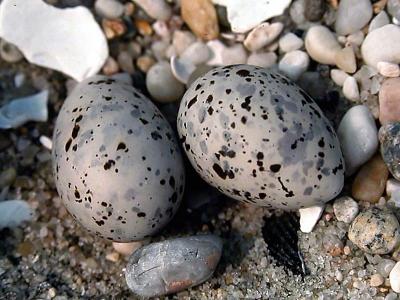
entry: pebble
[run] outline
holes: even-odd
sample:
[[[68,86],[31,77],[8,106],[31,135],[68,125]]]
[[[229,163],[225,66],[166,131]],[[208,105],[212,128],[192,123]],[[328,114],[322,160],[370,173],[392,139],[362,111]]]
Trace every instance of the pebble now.
[[[322,64],[336,65],[335,58],[336,54],[341,48],[334,35],[328,28],[320,25],[316,25],[318,26],[311,27],[308,31],[305,38],[305,47],[309,55],[316,61]]]
[[[390,172],[396,180],[400,180],[400,122],[396,122],[392,123],[389,123],[382,126],[379,131],[380,150],[384,161]]]
[[[135,72],[135,68],[133,63],[133,59],[131,55],[130,55],[128,51],[121,51],[118,55],[117,59],[119,66],[121,69],[123,71],[127,73],[132,74]]]
[[[277,22],[271,24],[267,22],[262,23],[253,29],[247,36],[243,43],[246,48],[250,51],[256,51],[270,44],[279,36],[283,29],[283,23]]]
[[[137,58],[136,64],[139,69],[140,70],[145,73],[149,72],[148,71],[156,62],[152,57],[145,55],[143,56],[139,56],[141,57]]]
[[[397,262],[391,271],[389,275],[390,285],[393,291],[397,293],[400,293],[400,262]]]
[[[146,86],[150,94],[154,99],[156,101],[163,103],[173,102],[178,100],[182,96],[184,92],[184,85],[175,78],[168,63],[163,61],[155,64],[149,70],[146,77]]]
[[[20,61],[23,59],[23,55],[19,49],[15,46],[13,44],[9,43],[4,40],[0,40],[0,57],[5,61],[11,63],[15,63]]]
[[[199,41],[192,44],[186,48],[183,52],[180,57],[182,60],[191,62],[192,64],[197,65],[207,62],[210,58],[211,54],[209,47],[207,45],[200,41]]]
[[[317,205],[310,207],[299,209],[300,219],[300,230],[305,233],[310,233],[318,222],[324,210],[325,206],[325,204],[321,204],[323,205]]]
[[[133,242],[127,243],[112,242],[114,250],[120,254],[127,256],[131,255],[133,252],[143,246],[144,242],[145,241],[137,241]]]
[[[343,253],[343,247],[344,247],[343,243],[339,237],[335,234],[325,234],[323,237],[323,246],[326,252],[332,256],[334,257],[339,256]]]
[[[391,212],[374,207],[372,207],[365,211],[360,213],[353,221],[349,229],[348,236],[350,240],[362,250],[367,253],[374,254],[387,254],[392,252],[400,242],[399,222]]]
[[[146,13],[148,15],[154,19],[164,21],[169,20],[172,14],[172,12],[171,7],[167,4],[165,0],[131,0],[143,9]]]
[[[385,279],[382,275],[378,274],[373,274],[370,279],[370,286],[375,287],[381,286],[384,283]]]
[[[105,35],[108,40],[111,40],[122,36],[126,33],[127,29],[127,27],[124,22],[120,19],[103,19],[101,23]]]
[[[188,26],[196,35],[198,37],[204,40],[211,40],[216,39],[219,35],[219,27],[216,10],[214,6],[210,0],[181,0],[181,14],[183,19]]]
[[[360,201],[364,201],[373,203],[377,203],[384,192],[389,172],[383,160],[379,154],[377,154],[365,164],[362,167],[355,177],[352,187],[352,194],[353,198]]]
[[[346,175],[350,176],[361,166],[369,160],[374,155],[378,148],[378,131],[372,114],[367,106],[363,105],[357,105],[348,110],[340,122],[337,132],[345,162],[346,170]]]
[[[293,33],[289,32],[279,39],[279,47],[281,51],[285,53],[300,49],[301,48],[302,48],[304,44],[303,40]]]
[[[247,64],[252,65],[253,65],[265,68],[269,68],[273,66],[277,63],[278,58],[275,52],[268,52],[260,53],[254,52],[249,55],[249,56],[247,60]]]
[[[117,252],[112,252],[107,254],[106,255],[105,257],[106,259],[107,260],[115,263],[116,262],[120,259],[120,254]]]
[[[350,100],[355,102],[360,100],[360,94],[356,79],[352,76],[349,76],[344,82],[343,84],[342,91],[345,97]]]
[[[10,167],[0,172],[0,189],[3,189],[4,187],[12,185],[16,179],[17,173],[15,168]]]
[[[151,25],[146,20],[136,19],[135,19],[134,23],[140,35],[141,34],[143,36],[151,36],[153,33],[153,29]]]
[[[125,8],[123,4],[118,1],[114,0],[96,0],[94,6],[96,12],[99,16],[111,19],[115,19],[120,17],[124,14]]]
[[[310,62],[308,55],[304,51],[297,50],[286,53],[281,60],[278,65],[279,71],[291,79],[295,81],[307,70]]]
[[[207,41],[207,45],[211,51],[211,57],[209,61],[207,63],[208,65],[217,66],[223,65],[223,52],[227,47],[219,40],[213,40],[208,42]]]
[[[344,71],[348,73],[354,73],[357,69],[355,53],[354,52],[353,47],[349,46],[351,47],[346,47],[337,52],[335,56],[335,62],[337,66],[338,67]]]
[[[52,139],[49,138],[49,137],[42,135],[41,135],[39,139],[39,141],[46,149],[51,150],[52,150]]]
[[[378,62],[377,65],[378,72],[383,76],[388,77],[399,77],[400,75],[400,69],[398,64],[391,63],[387,62]]]
[[[186,60],[179,59],[175,56],[172,56],[170,60],[171,70],[176,79],[177,79],[182,83],[186,84],[187,83],[189,79],[191,74],[195,71],[196,67],[196,66],[189,61],[184,61]]]
[[[222,242],[219,237],[212,235],[200,235],[194,236],[172,239],[148,245],[141,248],[133,253],[129,260],[125,273],[127,285],[136,295],[143,297],[154,297],[178,292],[201,283],[208,279],[214,271],[220,259],[222,252]]]
[[[190,32],[185,30],[176,30],[175,32],[174,30],[172,44],[178,55],[180,55],[191,45],[196,41],[196,37]]]
[[[371,18],[373,14],[372,5],[370,0],[341,0],[338,7],[336,20],[335,25],[335,30],[337,34],[342,35],[347,35],[356,32],[362,28],[368,23]]]
[[[236,44],[232,46],[224,48],[221,53],[223,66],[224,65],[245,64],[247,60],[247,54],[245,49],[242,44]]]
[[[326,1],[324,0],[305,0],[305,6],[304,15],[307,20],[311,22],[316,22],[322,19],[323,16],[326,10]]]
[[[106,75],[108,76],[111,75],[118,73],[119,69],[119,66],[117,62],[113,57],[109,56],[106,60],[105,63],[102,68],[102,72]]]
[[[344,196],[335,200],[333,205],[334,213],[338,221],[340,221],[348,224],[352,222],[357,215],[359,211],[358,203],[348,196]]]
[[[26,221],[30,221],[33,217],[33,212],[31,208],[27,202],[22,200],[8,200],[0,202],[0,229],[17,227]]]
[[[400,63],[400,30],[399,26],[389,24],[374,30],[367,35],[361,47],[362,56],[365,62],[369,65],[376,68],[377,67],[377,63],[382,61],[387,62],[396,63]]]
[[[342,70],[338,69],[331,69],[330,74],[331,79],[333,80],[335,84],[339,86],[343,86],[344,83],[347,78],[350,77],[347,73]]]
[[[379,92],[379,119],[381,124],[385,124],[391,122],[396,122],[400,121],[400,78],[389,78],[384,81]]]
[[[400,2],[397,0],[388,0],[387,3],[387,9],[389,14],[393,17],[398,20],[400,20]]]
[[[347,36],[346,41],[346,42],[348,45],[349,46],[361,46],[361,45],[364,40],[365,36],[363,31],[358,31],[354,33]]]
[[[380,13],[373,18],[369,25],[369,27],[368,32],[372,32],[374,30],[384,26],[390,23],[389,17],[385,11],[381,11]]]
[[[166,41],[160,40],[162,41],[156,41],[151,45],[151,49],[154,56],[157,60],[158,61],[162,60],[166,58],[166,51],[170,44]]]
[[[400,191],[400,181],[393,179],[392,178],[388,180],[386,184],[386,193],[388,196],[392,196],[395,193],[399,193]]]
[[[384,258],[377,264],[376,268],[378,273],[385,278],[387,278],[392,270],[396,263],[393,260]]]

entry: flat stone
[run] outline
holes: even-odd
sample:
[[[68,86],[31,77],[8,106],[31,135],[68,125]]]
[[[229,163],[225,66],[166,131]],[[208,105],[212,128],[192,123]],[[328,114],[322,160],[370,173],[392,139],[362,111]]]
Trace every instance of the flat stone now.
[[[360,201],[364,201],[373,203],[377,203],[385,190],[386,182],[388,178],[389,172],[383,160],[379,154],[377,154],[363,166],[357,174],[354,180],[352,187],[352,194],[353,198]]]
[[[390,22],[388,15],[384,10],[377,15],[373,18],[369,25],[369,27],[368,32],[372,32],[374,30],[384,26],[391,23]]]
[[[371,18],[373,14],[372,5],[370,0],[341,0],[337,12],[337,16],[335,24],[335,31],[340,35],[347,35],[356,32],[362,28],[368,23]]]
[[[339,86],[343,86],[344,83],[347,78],[351,76],[347,74],[347,73],[342,70],[338,69],[331,69],[330,74],[330,76],[334,83]]]
[[[400,75],[400,68],[398,64],[391,63],[387,62],[378,62],[377,67],[378,71],[382,76],[389,77],[399,77]]]
[[[246,48],[250,51],[256,51],[270,44],[279,36],[283,29],[283,24],[279,22],[273,23],[271,24],[266,22],[259,25],[252,30],[247,36],[243,43]]]
[[[352,76],[348,76],[350,77],[347,77],[343,84],[342,91],[345,97],[350,100],[355,102],[360,100],[360,95],[358,85],[356,79]]]
[[[299,209],[300,219],[300,230],[305,233],[310,233],[318,222],[325,208],[325,204],[321,204],[323,205],[318,205],[310,207]]]
[[[378,148],[378,133],[374,118],[367,106],[363,105],[357,105],[348,110],[340,122],[337,132],[345,162],[346,170],[346,175],[349,176],[353,174],[356,170],[370,159],[375,153]]]
[[[390,172],[396,180],[400,180],[400,122],[396,122],[392,123],[389,123],[382,126],[379,131],[380,150],[384,161]]]
[[[335,62],[338,67],[344,71],[348,73],[354,73],[357,69],[355,53],[354,52],[353,47],[349,46],[351,47],[346,47],[337,52],[335,56]]]
[[[285,54],[279,63],[278,67],[279,71],[291,79],[295,81],[306,71],[309,65],[309,59],[308,54],[304,52],[299,50],[295,50]]]
[[[247,60],[247,64],[252,65],[253,65],[265,68],[269,68],[273,66],[277,63],[278,58],[275,52],[268,52],[260,53],[254,52],[249,55],[249,56]]]
[[[146,13],[148,15],[153,18],[157,20],[165,21],[171,18],[172,12],[171,7],[167,4],[165,0],[131,0],[143,9]]]
[[[334,213],[338,221],[340,221],[348,224],[352,222],[357,215],[359,211],[358,203],[348,196],[344,196],[335,200],[333,205]]]
[[[308,54],[316,61],[322,64],[336,65],[335,59],[336,54],[341,48],[334,35],[327,27],[319,25],[309,28],[306,35],[305,42],[305,46]]]
[[[400,293],[400,262],[397,262],[396,264],[391,271],[389,277],[390,285],[393,291],[397,293]]]
[[[400,78],[389,78],[384,81],[379,92],[379,119],[382,125],[391,122],[400,122]]]
[[[97,14],[102,17],[113,19],[121,17],[124,13],[125,9],[124,5],[118,1],[114,0],[96,0],[94,7]]]
[[[281,51],[285,53],[300,49],[301,48],[302,48],[304,44],[303,40],[296,35],[290,32],[289,32],[279,39],[279,47]]]

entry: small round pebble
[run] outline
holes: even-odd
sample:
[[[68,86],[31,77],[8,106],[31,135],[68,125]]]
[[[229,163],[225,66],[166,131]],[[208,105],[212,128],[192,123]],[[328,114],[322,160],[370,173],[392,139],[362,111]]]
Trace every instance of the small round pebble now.
[[[389,123],[381,127],[379,131],[379,139],[381,144],[380,148],[383,159],[392,175],[398,180],[400,180],[400,122],[393,123]]]
[[[172,12],[171,7],[167,4],[165,0],[131,0],[134,2],[139,6],[151,17],[157,20],[161,20],[165,21],[169,19],[171,16]]]
[[[382,275],[378,274],[373,274],[370,279],[370,286],[375,287],[381,286],[384,282],[385,280]]]
[[[372,9],[371,0],[341,0],[338,7],[336,20],[335,25],[335,30],[338,34],[343,35],[347,35],[355,32],[359,30],[365,26],[371,18],[373,13]]]
[[[360,100],[360,94],[358,86],[356,79],[352,76],[348,76],[350,77],[347,77],[343,84],[342,90],[345,97],[350,100],[353,101],[357,102],[356,101]]]
[[[319,21],[323,16],[326,10],[326,1],[324,0],[305,0],[305,6],[304,15],[307,20],[313,22]]]
[[[392,270],[396,263],[393,260],[384,258],[384,259],[381,260],[376,267],[378,273],[384,277],[385,278],[387,278],[389,275],[391,270]]]
[[[309,56],[304,52],[299,50],[295,50],[285,54],[279,63],[278,67],[280,72],[287,76],[291,79],[295,81],[306,71],[309,65]]]
[[[332,80],[335,84],[339,86],[343,86],[343,85],[345,81],[349,76],[347,73],[342,70],[338,69],[331,69],[330,74],[330,76]]]
[[[334,213],[339,222],[340,221],[347,223],[351,223],[357,215],[359,211],[358,203],[348,196],[344,196],[337,199],[335,201],[333,205]]]
[[[351,225],[348,234],[349,239],[356,245],[366,253],[375,254],[387,254],[393,251],[400,242],[399,222],[395,216],[391,212],[374,207],[372,207],[365,211],[360,213],[354,220]]]
[[[336,54],[341,48],[334,35],[327,27],[321,25],[317,25],[310,28],[307,33],[305,40],[305,46],[308,54],[316,61],[322,64],[336,65],[335,59]]]
[[[346,47],[337,52],[335,56],[335,61],[337,66],[344,71],[348,73],[354,73],[357,69],[355,53],[354,52],[353,47],[349,46],[351,47]]]
[[[124,14],[125,8],[123,4],[116,0],[96,0],[94,7],[96,12],[99,16],[111,19],[115,19],[120,17]]]
[[[400,75],[400,68],[398,64],[391,63],[387,62],[378,62],[377,67],[378,70],[381,75],[387,77],[399,77]]]
[[[247,36],[243,43],[246,48],[250,51],[256,51],[268,45],[276,39],[282,31],[284,27],[282,23],[278,22],[271,24],[266,22],[259,25],[252,30]]]
[[[279,39],[279,47],[281,51],[286,53],[292,51],[300,49],[304,44],[303,40],[293,33],[289,32]]]
[[[249,55],[249,56],[247,60],[247,64],[265,68],[267,68],[271,67],[276,64],[278,56],[274,53],[276,52],[266,52],[264,53],[254,52]]]

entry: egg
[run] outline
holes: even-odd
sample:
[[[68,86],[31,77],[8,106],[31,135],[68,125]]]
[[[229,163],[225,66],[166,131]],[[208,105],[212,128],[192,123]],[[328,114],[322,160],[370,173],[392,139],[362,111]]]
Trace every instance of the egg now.
[[[336,133],[315,102],[295,84],[283,76],[258,67],[247,65],[235,65],[213,69],[192,83],[181,101],[177,123],[180,139],[191,163],[204,180],[232,198],[243,201],[273,208],[296,209],[327,202],[340,193],[344,182],[344,162]]]
[[[53,168],[57,190],[67,209],[78,222],[91,232],[110,240],[123,242],[139,240],[154,234],[169,222],[178,208],[184,191],[185,176],[182,158],[177,141],[169,124],[153,103],[132,86],[104,76],[96,76],[81,82],[64,102],[56,122],[53,139]]]

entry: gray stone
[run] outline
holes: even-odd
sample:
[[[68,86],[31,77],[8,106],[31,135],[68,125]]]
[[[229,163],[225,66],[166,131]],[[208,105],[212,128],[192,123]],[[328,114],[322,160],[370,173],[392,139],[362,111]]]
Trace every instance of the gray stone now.
[[[378,263],[377,268],[377,272],[385,278],[389,276],[390,272],[393,268],[395,266],[395,262],[393,260],[384,258]]]
[[[10,228],[18,226],[25,221],[30,221],[33,216],[33,212],[29,205],[26,201],[18,200],[9,200],[5,201],[0,201],[0,230],[7,227]]]
[[[125,8],[123,4],[116,0],[96,0],[94,7],[96,12],[99,16],[111,19],[115,19],[120,17],[123,15]]]
[[[398,20],[400,20],[400,1],[398,0],[388,0],[387,4],[387,8],[388,12],[390,15]]]
[[[368,31],[371,32],[376,29],[384,26],[390,23],[390,22],[389,18],[387,14],[383,9],[378,15],[373,18],[369,25],[369,27]]]
[[[161,20],[165,21],[169,19],[171,16],[172,12],[171,7],[167,4],[165,0],[133,0],[136,4],[142,8],[149,16],[157,20]]]
[[[326,1],[324,0],[305,0],[305,8],[304,15],[307,20],[313,22],[319,21],[323,16],[326,10]]]
[[[303,45],[304,44],[303,40],[293,33],[290,32],[286,34],[279,40],[279,47],[281,51],[286,53],[292,51],[300,49]]]
[[[304,52],[299,50],[295,50],[285,54],[279,63],[279,71],[293,80],[297,80],[307,69],[309,65],[309,59],[308,54]]]
[[[365,26],[371,18],[373,13],[371,2],[370,0],[341,0],[337,12],[337,17],[335,25],[335,30],[337,34],[343,35],[347,35],[355,32],[359,30]]]
[[[277,55],[273,52],[259,53],[255,52],[250,54],[247,60],[247,64],[252,65],[258,66],[260,67],[267,68],[271,67],[276,64],[277,60]]]
[[[392,122],[394,123],[389,123],[382,126],[379,131],[379,139],[381,144],[380,149],[383,159],[389,170],[393,176],[398,180],[400,180],[400,122]]]
[[[351,223],[357,215],[359,211],[358,203],[350,197],[346,196],[336,199],[333,205],[334,212],[337,219],[345,223]]]

